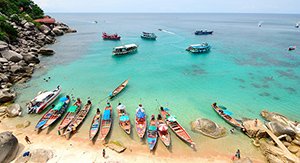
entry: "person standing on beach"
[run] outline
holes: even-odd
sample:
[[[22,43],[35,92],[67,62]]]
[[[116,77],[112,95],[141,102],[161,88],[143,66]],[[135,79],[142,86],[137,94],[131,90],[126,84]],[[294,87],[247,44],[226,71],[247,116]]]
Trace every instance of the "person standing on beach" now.
[[[26,140],[27,144],[31,144],[31,141],[30,141],[28,136],[25,136],[25,142]]]
[[[238,149],[235,155],[236,158],[240,159],[240,150]]]
[[[103,158],[105,158],[105,155],[106,153],[104,148],[102,152]]]
[[[258,119],[255,119],[255,127],[257,127],[258,121]]]

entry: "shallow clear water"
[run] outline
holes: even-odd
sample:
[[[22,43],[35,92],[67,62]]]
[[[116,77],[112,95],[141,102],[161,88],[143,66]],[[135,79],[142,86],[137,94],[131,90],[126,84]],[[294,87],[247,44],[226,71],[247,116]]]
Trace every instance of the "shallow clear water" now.
[[[300,15],[273,15],[251,14],[50,14],[55,18],[64,22],[78,30],[78,33],[70,34],[57,38],[58,43],[48,46],[57,52],[53,57],[46,57],[42,59],[43,68],[37,71],[28,83],[16,87],[20,91],[17,101],[23,105],[35,96],[37,92],[47,89],[52,89],[58,85],[62,86],[63,94],[71,94],[85,101],[90,97],[94,105],[92,110],[81,130],[87,131],[96,108],[104,108],[105,104],[104,98],[117,86],[126,79],[130,78],[128,87],[111,102],[114,107],[119,101],[126,105],[131,119],[134,120],[134,112],[139,102],[143,104],[149,117],[153,114],[157,114],[158,105],[156,98],[160,104],[170,107],[171,111],[188,131],[200,146],[204,138],[190,131],[189,123],[199,117],[208,118],[230,129],[229,125],[224,122],[209,106],[214,102],[225,106],[233,112],[235,118],[240,119],[244,117],[253,118],[260,118],[259,114],[262,108],[281,113],[294,120],[300,120],[299,108],[300,86],[300,54],[299,49],[289,52],[287,50],[288,46],[293,45],[300,47],[300,30],[293,27],[300,19]],[[139,44],[138,53],[121,57],[112,57],[112,47],[130,43]],[[207,41],[212,47],[210,53],[201,55],[194,55],[184,51],[188,45]],[[121,41],[102,41],[101,32],[117,33],[122,36]],[[141,40],[140,35],[142,31],[155,32],[158,37],[157,41]],[[194,36],[193,32],[199,29],[205,29],[214,30],[214,34],[207,36]],[[118,137],[119,131],[116,122],[111,137]],[[37,119],[41,116],[25,115],[26,118]],[[79,132],[80,136],[87,137],[87,132]],[[260,29],[257,25],[259,20],[264,22]],[[52,77],[47,83],[42,79]],[[165,33],[156,29],[165,29]],[[133,139],[137,139],[135,131]],[[235,137],[228,137],[229,141]],[[239,137],[245,137],[241,133]],[[96,20],[97,24],[92,22]]]

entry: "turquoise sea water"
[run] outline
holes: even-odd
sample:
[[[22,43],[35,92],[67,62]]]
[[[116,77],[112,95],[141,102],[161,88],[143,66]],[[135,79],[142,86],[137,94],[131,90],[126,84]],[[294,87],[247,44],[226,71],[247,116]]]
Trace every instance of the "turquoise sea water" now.
[[[47,89],[51,89],[61,84],[63,94],[71,94],[76,97],[80,97],[84,102],[90,97],[94,105],[91,113],[82,128],[86,129],[90,126],[91,119],[97,107],[104,108],[105,100],[100,103],[113,89],[129,77],[128,87],[111,102],[114,107],[120,102],[126,105],[133,122],[135,109],[139,103],[143,104],[149,117],[153,114],[157,114],[158,103],[167,106],[197,142],[201,146],[202,137],[198,139],[199,135],[190,131],[189,123],[199,117],[208,118],[230,129],[228,125],[211,109],[210,105],[214,102],[227,107],[234,113],[234,117],[240,119],[244,117],[251,118],[260,118],[259,114],[262,108],[281,113],[294,120],[300,120],[299,107],[300,87],[300,30],[293,27],[300,19],[300,15],[235,14],[50,14],[55,18],[78,30],[78,33],[68,34],[57,38],[57,43],[48,47],[55,49],[56,53],[53,57],[43,57],[41,65],[45,66],[36,72],[28,83],[17,86],[19,93],[17,101],[23,105],[35,96],[37,92]],[[112,47],[132,43],[139,44],[138,53],[121,57],[112,57]],[[208,42],[212,47],[210,54],[194,55],[184,51],[189,44]],[[122,36],[121,41],[102,41],[101,32],[117,33]],[[141,40],[140,35],[142,31],[154,32],[158,37],[157,41]],[[213,35],[203,36],[195,36],[193,32],[200,29],[208,29],[214,31]],[[299,48],[290,52],[286,49],[291,45],[295,45]],[[41,116],[29,115],[24,117],[37,119]],[[259,21],[263,21],[262,28],[257,25]],[[112,131],[112,137],[118,137],[114,133],[117,127]],[[81,132],[80,136],[87,137],[87,133]],[[52,77],[47,83],[42,79]],[[157,31],[162,28],[167,31]],[[138,137],[133,131],[134,138]],[[93,23],[96,19],[97,24]],[[241,133],[239,136],[244,137]]]

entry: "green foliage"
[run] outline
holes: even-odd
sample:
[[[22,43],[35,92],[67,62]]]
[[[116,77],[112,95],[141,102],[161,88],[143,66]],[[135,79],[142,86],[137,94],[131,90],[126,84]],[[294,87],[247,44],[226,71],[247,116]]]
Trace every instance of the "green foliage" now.
[[[18,32],[13,27],[13,26],[8,23],[7,22],[5,17],[1,16],[0,17],[0,40],[6,41],[10,42],[8,41],[15,41],[18,35]]]
[[[44,16],[43,10],[32,1],[30,0],[0,0],[0,12],[8,16],[12,15],[13,14],[18,14],[25,13],[27,14],[34,19],[40,18]]]
[[[29,22],[33,22],[37,27],[41,25],[40,24],[33,21],[35,19],[43,17],[44,13],[42,9],[31,0],[0,0],[0,12],[10,18],[11,21],[15,22],[19,22],[23,19],[22,18],[28,21]],[[15,41],[17,37],[18,33],[10,24],[6,22],[6,18],[5,17],[0,15],[0,40],[9,41]],[[17,14],[15,15],[11,17],[12,14]]]

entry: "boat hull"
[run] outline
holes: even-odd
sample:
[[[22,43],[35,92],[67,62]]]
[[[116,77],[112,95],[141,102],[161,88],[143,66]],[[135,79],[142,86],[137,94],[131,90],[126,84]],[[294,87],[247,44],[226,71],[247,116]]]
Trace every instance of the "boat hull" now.
[[[170,114],[166,111],[161,111],[161,114],[165,120],[167,125],[168,125],[170,129],[171,127],[171,129],[180,139],[189,144],[190,144],[193,148],[195,144],[188,133],[186,131],[177,121],[173,122],[171,122],[166,119],[166,115],[168,115]]]
[[[42,103],[39,107],[35,108],[29,103],[27,106],[27,110],[28,114],[33,113],[37,113],[37,114],[42,112],[45,109],[51,104],[52,104],[59,95],[61,91],[61,87],[59,87],[51,92],[55,93],[54,94],[53,96],[46,101]],[[36,98],[36,97],[32,100],[30,101],[34,101]]]
[[[101,113],[98,115],[96,114],[93,119],[89,132],[89,139],[92,140],[93,140],[96,135],[98,132],[100,128],[101,118]]]
[[[112,108],[111,106],[107,106],[104,110],[110,110],[110,116],[109,120],[106,120],[102,117],[100,129],[100,140],[103,141],[104,141],[108,134],[109,134],[112,124]],[[103,113],[104,115],[104,112]]]
[[[69,101],[65,103],[60,110],[55,112],[48,120],[45,125],[41,128],[43,130],[55,123],[55,122],[61,118],[61,117],[65,112],[69,104]]]
[[[216,105],[214,107],[214,104],[211,105],[212,107],[219,116],[229,124],[234,127],[239,129],[240,130],[244,129],[245,128],[241,125],[243,124],[238,123],[235,119],[227,115],[221,113],[220,110],[223,110]],[[228,119],[231,118],[231,120]]]

